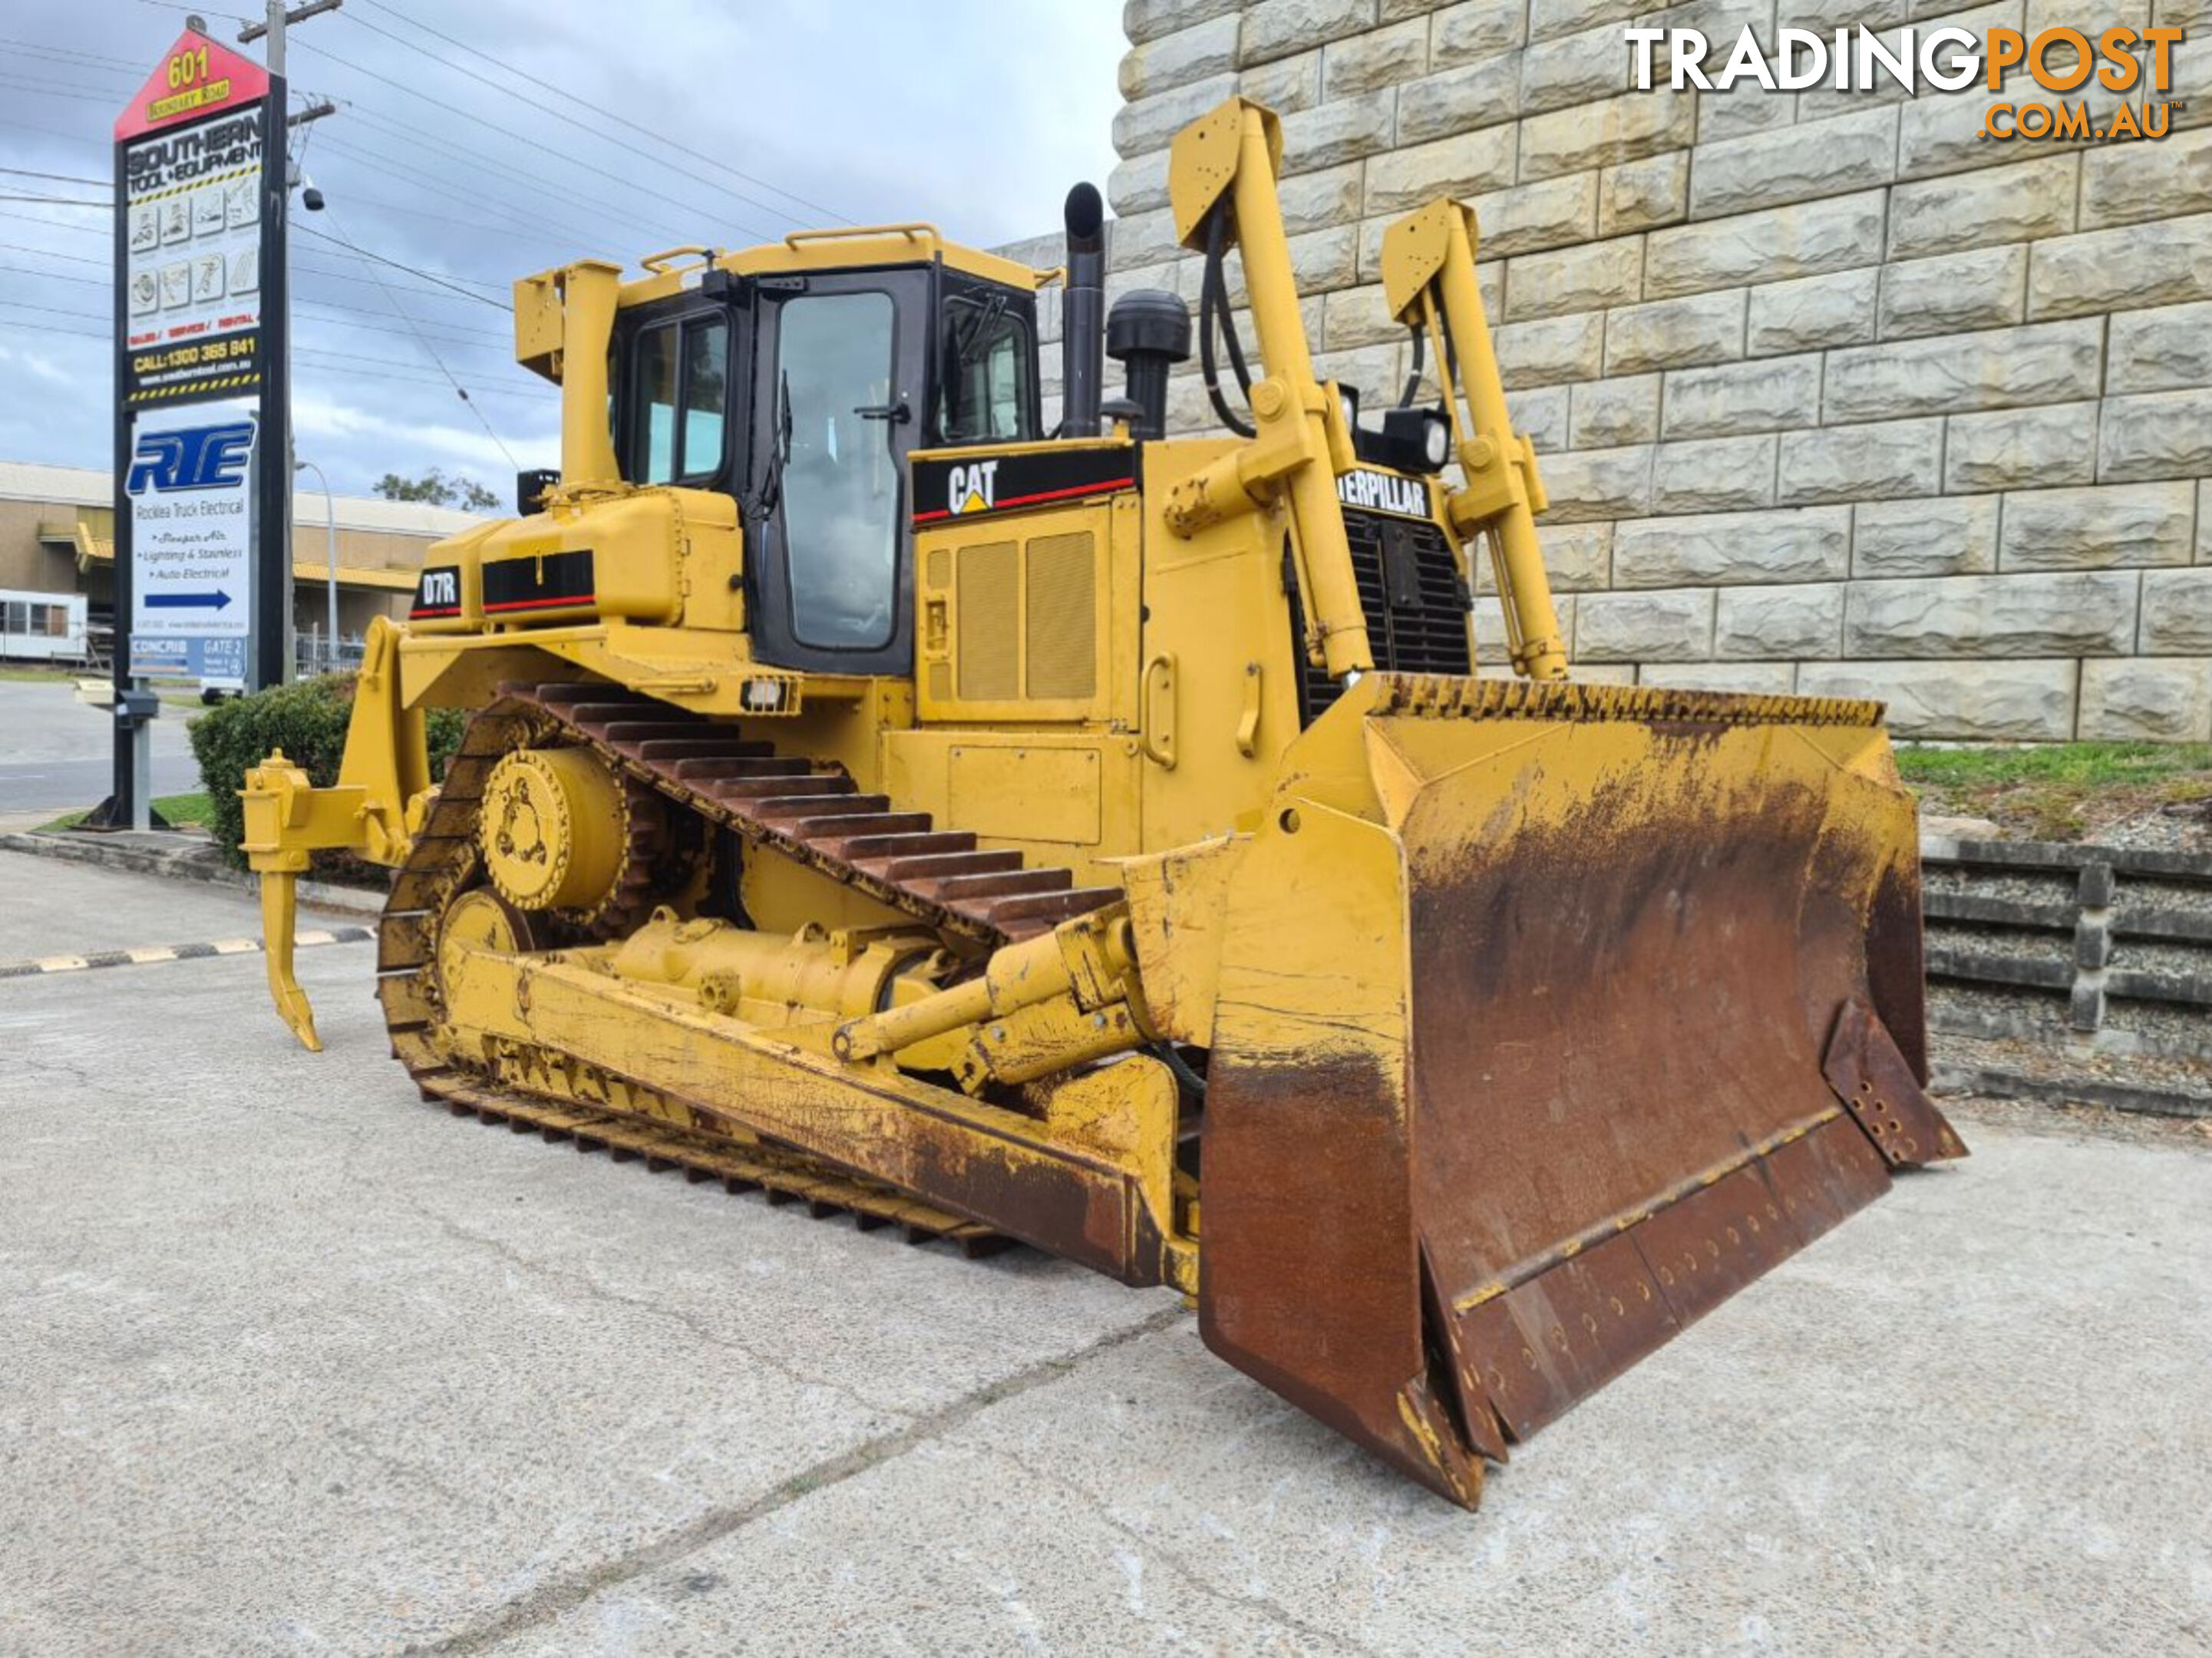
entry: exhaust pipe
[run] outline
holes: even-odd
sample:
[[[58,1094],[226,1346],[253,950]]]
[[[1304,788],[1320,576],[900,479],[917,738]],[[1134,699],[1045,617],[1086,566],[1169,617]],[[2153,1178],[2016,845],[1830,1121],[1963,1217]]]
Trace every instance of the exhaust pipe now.
[[[1067,259],[1062,331],[1062,437],[1095,437],[1100,434],[1103,369],[1104,243],[1103,232],[1103,204],[1098,190],[1088,182],[1078,184],[1069,193],[1063,206]]]
[[[562,481],[571,486],[589,483],[609,484],[620,480],[609,418],[610,381],[608,355],[621,287],[621,266],[588,259],[566,268],[560,275],[564,318],[561,347],[562,422]]]

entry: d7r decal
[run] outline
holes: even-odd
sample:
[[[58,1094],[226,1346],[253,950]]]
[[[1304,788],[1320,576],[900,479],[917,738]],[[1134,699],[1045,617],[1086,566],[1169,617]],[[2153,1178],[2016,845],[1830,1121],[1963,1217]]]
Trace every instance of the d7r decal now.
[[[450,567],[426,567],[421,574],[416,598],[410,613],[410,621],[455,616],[461,612],[459,568]]]

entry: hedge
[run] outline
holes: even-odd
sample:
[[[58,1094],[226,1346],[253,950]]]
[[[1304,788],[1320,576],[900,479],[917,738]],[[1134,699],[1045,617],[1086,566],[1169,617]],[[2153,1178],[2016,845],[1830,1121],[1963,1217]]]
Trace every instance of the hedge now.
[[[243,834],[241,790],[246,771],[278,748],[305,769],[314,786],[327,786],[337,781],[358,676],[343,673],[307,679],[221,703],[191,722],[190,738],[211,810],[211,833],[228,859],[241,870],[247,861],[238,847]],[[458,710],[436,709],[428,712],[428,729],[432,777],[440,777],[460,739],[466,716]],[[370,878],[370,866],[346,853],[316,853],[316,872],[325,878],[362,880]]]

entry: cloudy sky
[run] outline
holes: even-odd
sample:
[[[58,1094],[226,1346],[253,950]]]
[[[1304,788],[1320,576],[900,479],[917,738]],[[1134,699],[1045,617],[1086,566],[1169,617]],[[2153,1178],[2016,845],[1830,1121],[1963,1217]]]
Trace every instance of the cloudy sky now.
[[[1106,182],[1121,40],[1119,0],[349,0],[291,32],[294,103],[327,98],[341,113],[294,131],[295,155],[329,206],[295,218],[295,441],[341,493],[364,492],[380,474],[445,468],[508,493],[514,470],[556,460],[556,392],[513,364],[505,295],[513,277],[587,255],[624,259],[684,243],[744,246],[805,226],[927,218],[956,238],[988,246],[1057,227],[1060,197],[1078,177]],[[111,458],[110,220],[108,198],[113,116],[198,9],[216,40],[231,42],[252,0],[192,8],[174,0],[9,0],[0,37],[0,459],[105,467]],[[377,265],[307,231],[348,240],[421,272]]]

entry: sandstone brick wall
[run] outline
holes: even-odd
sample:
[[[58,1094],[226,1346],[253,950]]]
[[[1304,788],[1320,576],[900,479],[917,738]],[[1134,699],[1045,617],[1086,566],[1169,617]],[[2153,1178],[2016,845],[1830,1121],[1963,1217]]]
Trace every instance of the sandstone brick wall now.
[[[1407,369],[1403,335],[1385,319],[1376,273],[1382,226],[1440,190],[1479,210],[1482,281],[1516,419],[1535,440],[1552,502],[1543,537],[1579,673],[1617,681],[1883,696],[1903,732],[1959,738],[2212,738],[2212,99],[2199,98],[2164,142],[2112,146],[1990,142],[1977,137],[1988,95],[1632,92],[1624,25],[1700,27],[1723,53],[1747,21],[1771,39],[1778,0],[1698,0],[1654,14],[1619,0],[1127,0],[1109,288],[1169,287],[1196,303],[1199,260],[1177,250],[1166,208],[1166,144],[1177,126],[1238,89],[1284,114],[1286,216],[1320,372],[1358,386],[1370,409],[1393,399]],[[2037,27],[2064,20],[2055,0],[2009,0],[1942,16],[1925,0],[1780,0],[1781,22],[1829,30],[1845,24]],[[2212,26],[2206,0],[2118,0],[2091,21]],[[2212,39],[2177,49],[2180,96],[2212,68]],[[1183,377],[1173,406],[1180,430],[1210,424],[1194,374]]]

